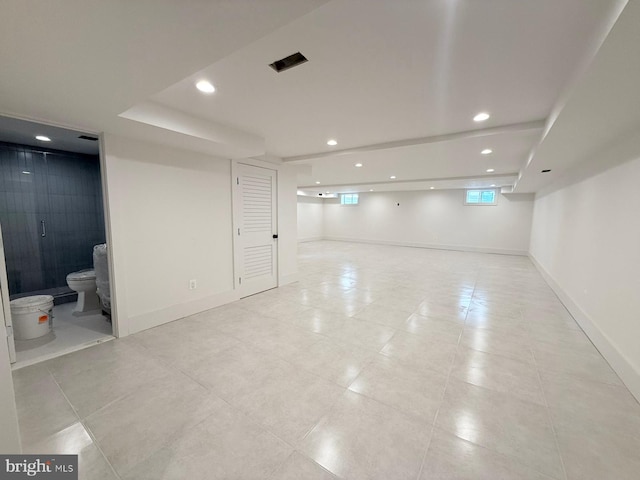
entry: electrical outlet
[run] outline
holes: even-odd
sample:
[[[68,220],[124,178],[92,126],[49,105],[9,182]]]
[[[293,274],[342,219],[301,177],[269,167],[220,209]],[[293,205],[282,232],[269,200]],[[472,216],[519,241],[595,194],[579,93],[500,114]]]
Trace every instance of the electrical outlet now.
[[[195,290],[197,287],[197,283],[196,279],[191,279],[189,282],[189,289],[191,290]]]

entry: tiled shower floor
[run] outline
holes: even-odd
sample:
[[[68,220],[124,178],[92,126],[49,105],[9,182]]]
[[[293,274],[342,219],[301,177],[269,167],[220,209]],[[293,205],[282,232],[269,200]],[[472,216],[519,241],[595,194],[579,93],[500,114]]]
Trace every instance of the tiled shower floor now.
[[[333,242],[316,242],[299,245],[300,282],[137,334],[22,369],[14,372],[24,452],[80,453],[80,478],[99,479],[492,479],[566,480],[637,479],[640,468],[640,406],[572,319],[527,258]]]

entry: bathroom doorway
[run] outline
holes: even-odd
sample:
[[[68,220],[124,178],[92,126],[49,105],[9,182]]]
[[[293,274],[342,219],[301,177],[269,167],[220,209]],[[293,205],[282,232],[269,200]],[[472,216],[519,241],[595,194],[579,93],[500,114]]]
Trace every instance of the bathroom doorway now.
[[[15,367],[21,367],[112,339],[111,311],[104,209],[98,136],[0,116],[0,224],[2,235],[2,253],[6,266],[6,286],[11,303],[11,318],[15,349]],[[96,276],[96,263],[100,272]]]

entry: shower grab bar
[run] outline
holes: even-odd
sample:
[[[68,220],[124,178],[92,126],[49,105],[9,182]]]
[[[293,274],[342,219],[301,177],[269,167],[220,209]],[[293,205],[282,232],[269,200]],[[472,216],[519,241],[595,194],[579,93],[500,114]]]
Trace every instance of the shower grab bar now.
[[[46,237],[46,227],[45,220],[41,220],[41,231],[42,229],[41,237]]]

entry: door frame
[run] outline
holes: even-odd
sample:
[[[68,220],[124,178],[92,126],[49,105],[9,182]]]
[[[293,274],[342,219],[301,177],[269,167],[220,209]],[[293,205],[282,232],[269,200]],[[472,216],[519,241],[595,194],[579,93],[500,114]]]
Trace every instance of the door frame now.
[[[9,354],[9,342],[1,338],[6,335],[5,326],[5,310],[0,307],[0,385],[3,385],[0,389],[0,429],[3,433],[0,437],[0,451],[4,454],[12,453],[17,454],[21,453],[21,446],[17,412],[13,379],[11,371],[11,362]],[[3,298],[2,304],[7,305]],[[4,263],[4,255],[2,257]]]
[[[97,132],[91,129],[45,121],[22,116],[4,114],[2,116],[23,120],[37,124],[52,126],[94,135],[98,138],[98,153],[100,170],[105,231],[105,239],[108,245],[107,254],[109,269],[109,278],[111,294],[111,317],[112,335],[117,338],[122,337],[119,326],[116,294],[113,256],[113,239],[111,225],[110,202],[108,191],[106,156],[106,149],[104,143],[104,132]],[[1,255],[0,264],[0,287],[2,299],[1,306],[4,318],[3,324],[12,326],[6,265],[4,255],[4,244],[0,238]],[[15,341],[8,342],[11,364],[16,363],[15,352]]]
[[[108,178],[106,160],[105,136],[104,132],[97,134],[99,139],[99,157],[104,220],[105,224],[105,239],[108,246],[107,253],[111,308],[111,313],[112,335],[117,338],[127,335],[129,332],[121,332],[121,326],[119,322],[119,315],[118,304],[116,296],[116,280],[114,258],[114,244],[111,225],[111,204],[108,186]]]
[[[241,287],[239,279],[241,260],[240,256],[241,252],[240,244],[237,233],[240,223],[241,214],[240,210],[239,191],[237,179],[240,174],[239,169],[239,165],[243,165],[265,169],[273,171],[275,175],[275,190],[273,212],[276,228],[279,229],[278,205],[279,179],[278,177],[279,173],[278,165],[272,163],[251,159],[243,159],[241,160],[231,160],[231,192],[232,214],[232,233],[233,267],[233,278],[234,290],[241,296]],[[276,280],[276,288],[280,285],[279,272],[280,254],[278,246],[276,244],[277,259],[274,265],[274,272]]]
[[[12,319],[10,308],[10,300],[8,288],[8,283],[4,250],[4,244],[1,224],[0,227],[0,306],[3,313],[5,329],[6,329],[6,340],[8,345],[9,359],[12,364],[16,362],[16,355]]]

